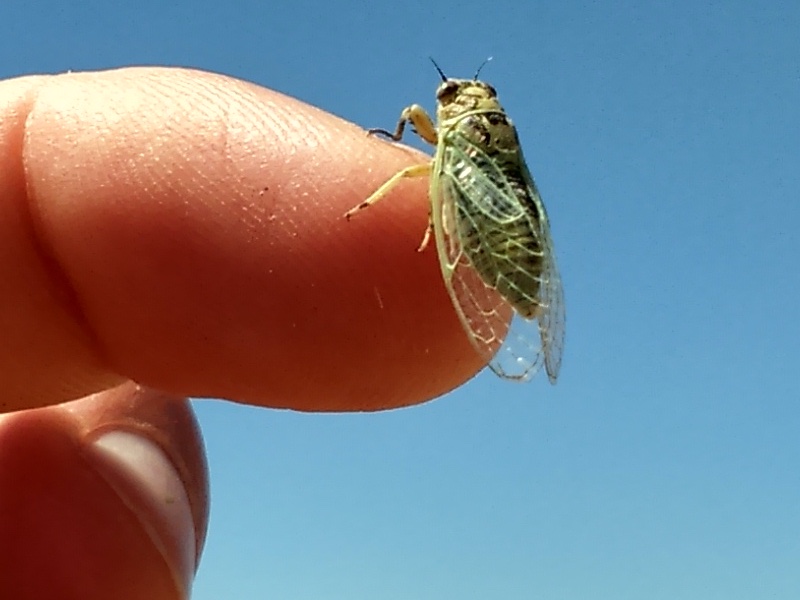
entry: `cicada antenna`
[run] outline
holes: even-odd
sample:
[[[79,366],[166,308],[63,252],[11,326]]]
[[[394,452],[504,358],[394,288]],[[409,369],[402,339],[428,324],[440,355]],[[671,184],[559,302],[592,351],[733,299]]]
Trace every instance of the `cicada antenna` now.
[[[429,56],[429,58],[440,75],[442,79],[442,81],[448,81],[448,77],[444,74],[442,70],[433,58]]]
[[[486,64],[491,61],[493,57],[492,58],[491,56],[486,59],[483,62],[479,67],[476,72],[473,79],[477,81],[479,75],[481,71]]]

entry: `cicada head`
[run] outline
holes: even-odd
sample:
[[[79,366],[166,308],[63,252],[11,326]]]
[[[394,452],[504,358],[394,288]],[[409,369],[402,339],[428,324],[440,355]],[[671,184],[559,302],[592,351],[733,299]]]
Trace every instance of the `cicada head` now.
[[[503,111],[497,99],[497,94],[495,90],[490,84],[477,80],[447,79],[439,85],[436,93],[437,103],[437,117],[440,123],[455,118],[468,111]]]

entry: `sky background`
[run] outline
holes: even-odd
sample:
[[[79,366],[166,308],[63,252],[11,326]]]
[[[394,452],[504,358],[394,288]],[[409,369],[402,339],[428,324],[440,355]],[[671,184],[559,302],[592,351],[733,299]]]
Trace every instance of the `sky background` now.
[[[800,317],[800,2],[751,2],[438,2],[202,1],[72,2],[4,0],[0,3],[0,77],[146,64],[186,66],[219,72],[272,87],[367,127],[393,127],[402,107],[415,101],[432,110],[438,77],[427,58],[432,55],[451,77],[470,77],[487,56],[495,58],[482,70],[518,127],[525,153],[548,209],[567,300],[567,342],[559,384],[551,388],[541,376],[527,386],[503,382],[488,372],[430,404],[381,414],[315,415],[243,407],[213,400],[194,403],[207,445],[212,485],[211,525],[193,596],[197,600],[274,598],[344,600],[538,599],[561,600],[800,598]]]

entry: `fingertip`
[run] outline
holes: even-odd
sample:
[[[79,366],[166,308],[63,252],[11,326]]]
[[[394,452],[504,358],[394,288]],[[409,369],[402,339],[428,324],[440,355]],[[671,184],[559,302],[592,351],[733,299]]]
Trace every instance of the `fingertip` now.
[[[407,181],[382,202],[350,219],[344,216],[398,170],[431,159],[408,149],[368,137],[361,128],[284,95],[223,76],[176,69],[125,69],[117,71],[63,76],[41,88],[27,121],[25,160],[28,193],[37,236],[74,301],[82,324],[111,372],[178,394],[225,397],[251,403],[308,410],[366,410],[406,405],[432,398],[458,385],[482,366],[462,332],[443,285],[435,252],[415,253],[425,229],[428,209],[426,181]]]

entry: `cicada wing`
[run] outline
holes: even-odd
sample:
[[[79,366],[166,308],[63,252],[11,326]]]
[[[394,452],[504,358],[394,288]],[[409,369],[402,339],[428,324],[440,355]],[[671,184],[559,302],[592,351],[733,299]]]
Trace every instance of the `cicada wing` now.
[[[538,318],[541,340],[545,358],[545,365],[549,380],[554,384],[557,380],[561,365],[564,345],[566,320],[563,288],[553,253],[552,242],[548,240],[550,247],[549,253],[550,257],[543,272],[543,279],[541,305],[542,309]],[[548,238],[550,232],[545,232]]]
[[[504,242],[509,227],[518,227],[521,219],[531,219],[528,208],[522,205],[505,173],[484,153],[467,139],[452,131],[438,148],[431,185],[432,214],[439,258],[445,283],[459,318],[472,344],[496,374],[507,379],[528,380],[547,362],[546,348],[558,348],[547,371],[553,381],[558,369],[561,345],[556,328],[550,326],[564,321],[557,314],[563,307],[549,233],[544,241],[545,257],[538,251],[516,246],[512,248]],[[515,283],[528,278],[535,297],[527,299],[538,309],[526,319],[516,311],[499,290],[513,289],[519,297],[526,293],[508,279],[513,272]],[[541,272],[519,273],[531,262],[543,265]],[[544,304],[548,299],[553,300],[552,309]],[[529,251],[537,255],[525,257],[524,253]],[[476,269],[478,263],[483,276]]]
[[[538,215],[538,236],[543,251],[538,303],[539,307],[537,318],[546,372],[551,383],[555,383],[558,377],[561,365],[565,339],[566,319],[563,285],[557,265],[547,212],[537,188],[520,151],[519,157],[521,170],[528,192],[528,196],[536,207]]]
[[[508,330],[508,323],[513,311],[496,290],[485,283],[474,269],[462,245],[461,239],[454,227],[456,221],[453,185],[453,181],[446,177],[440,179],[441,185],[432,203],[435,238],[444,282],[457,314],[472,345],[486,362],[490,362],[500,348]]]

